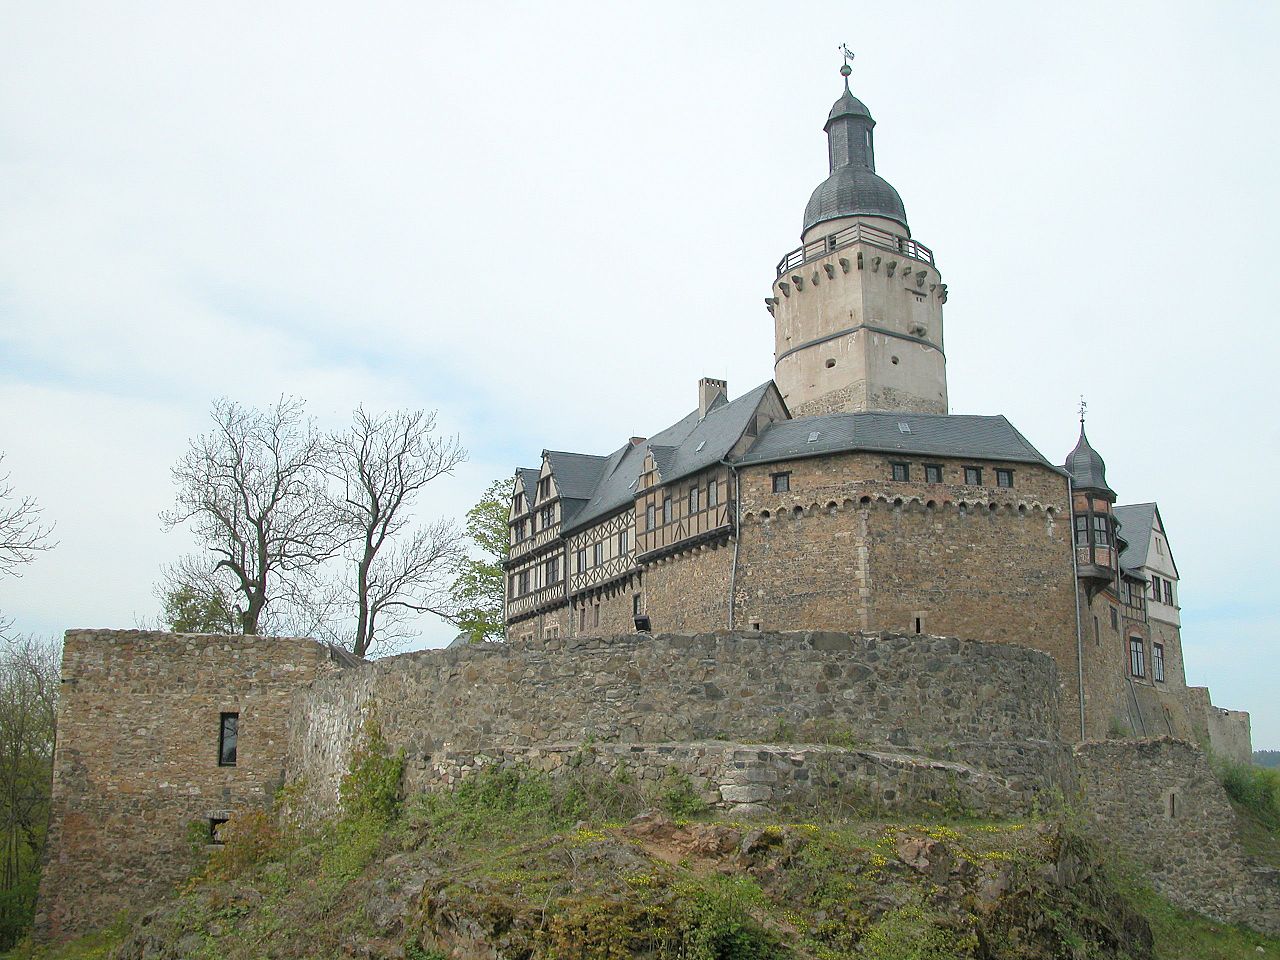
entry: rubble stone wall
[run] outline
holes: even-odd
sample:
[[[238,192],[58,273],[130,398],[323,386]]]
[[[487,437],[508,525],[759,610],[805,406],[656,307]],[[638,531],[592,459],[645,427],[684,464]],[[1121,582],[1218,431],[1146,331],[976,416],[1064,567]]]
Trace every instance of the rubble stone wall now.
[[[541,643],[417,652],[377,661],[340,675],[320,679],[298,697],[290,729],[289,780],[300,783],[305,811],[317,817],[336,810],[338,785],[371,713],[391,746],[406,750],[408,790],[429,789],[442,758],[525,753],[547,744],[665,744],[714,740],[760,744],[824,741],[959,762],[1005,779],[1020,796],[1064,788],[1069,753],[1058,738],[1056,670],[1050,657],[1021,647],[934,637],[809,633],[748,633],[577,638]]]
[[[1235,813],[1205,754],[1190,742],[1168,739],[1087,741],[1077,745],[1074,751],[1084,802],[1104,842],[1145,868],[1156,889],[1175,903],[1223,921],[1237,922],[1274,935],[1280,933],[1280,872],[1250,862],[1237,839]]]
[[[185,877],[193,862],[192,823],[208,826],[210,819],[227,819],[244,810],[267,807],[284,774],[289,714],[294,693],[316,676],[338,668],[330,648],[306,639],[169,634],[156,632],[72,630],[65,636],[54,763],[48,853],[37,907],[36,932],[41,937],[62,939],[106,925],[121,911],[163,891]],[[220,713],[239,713],[236,765],[219,766]]]

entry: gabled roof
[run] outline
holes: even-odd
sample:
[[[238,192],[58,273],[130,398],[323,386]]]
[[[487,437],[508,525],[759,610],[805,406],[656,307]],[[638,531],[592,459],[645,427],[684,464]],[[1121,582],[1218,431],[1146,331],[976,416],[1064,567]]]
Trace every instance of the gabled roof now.
[[[857,412],[806,417],[773,423],[765,429],[740,462],[745,464],[778,461],[830,453],[861,451],[1032,463],[1064,473],[1044,457],[1002,416],[945,415],[896,412]]]
[[[536,494],[537,483],[540,473],[539,468],[519,468],[516,473],[523,485],[526,507],[532,509]]]
[[[560,515],[561,529],[573,523],[598,486],[608,461],[607,457],[585,454],[557,451],[544,451],[544,456],[549,462],[561,503]]]
[[[1127,545],[1121,552],[1119,558],[1122,570],[1136,574],[1146,565],[1150,549],[1150,538],[1159,517],[1158,505],[1154,502],[1113,506],[1113,513],[1120,525],[1120,532]],[[1169,561],[1177,575],[1176,563],[1166,534],[1165,541]]]
[[[680,420],[651,437],[648,443],[627,444],[606,458],[596,458],[604,461],[599,482],[588,503],[562,524],[562,532],[588,525],[614,513],[634,501],[639,477],[646,452],[652,450],[663,484],[702,470],[725,458],[753,420],[760,403],[774,383],[767,381],[732,401],[715,403],[702,420],[695,409]]]

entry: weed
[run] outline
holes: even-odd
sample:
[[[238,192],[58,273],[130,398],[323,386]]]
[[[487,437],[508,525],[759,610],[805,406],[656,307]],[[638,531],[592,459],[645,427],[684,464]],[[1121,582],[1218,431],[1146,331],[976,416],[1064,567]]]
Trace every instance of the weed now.
[[[399,811],[404,760],[403,748],[393,756],[377,722],[375,713],[371,711],[365,720],[363,740],[353,753],[348,772],[342,779],[339,791],[344,813],[350,816],[372,815],[386,821],[393,819]]]
[[[658,789],[657,799],[659,807],[671,817],[687,820],[705,815],[710,808],[697,791],[689,777],[673,767],[668,769]]]

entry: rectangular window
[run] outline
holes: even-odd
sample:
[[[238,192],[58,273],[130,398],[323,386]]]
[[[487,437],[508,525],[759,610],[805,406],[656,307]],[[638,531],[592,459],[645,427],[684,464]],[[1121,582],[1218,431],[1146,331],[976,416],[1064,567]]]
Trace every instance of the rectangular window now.
[[[559,573],[559,556],[553,556],[546,561],[546,583],[549,585],[558,582],[560,578]]]
[[[1166,604],[1173,605],[1174,601],[1173,585],[1171,581],[1167,579],[1163,580],[1164,588],[1164,601]]]
[[[519,574],[520,590],[520,595],[527,595],[530,591],[530,570],[524,570]]]
[[[773,493],[789,492],[790,488],[790,472],[786,473],[779,473],[771,475]]]
[[[655,514],[655,507],[653,504],[649,504],[646,509],[646,530],[652,530],[656,527]]]
[[[593,545],[593,566],[597,567],[603,564],[603,542],[598,542]]]
[[[935,464],[925,464],[925,478],[927,483],[943,483],[943,469],[941,465]]]
[[[1118,610],[1114,607],[1109,607],[1110,613],[1111,627],[1113,631],[1118,631]]]
[[[228,818],[209,818],[208,823],[208,843],[216,845],[221,845],[225,844],[225,835],[223,829],[228,822]]]
[[[554,511],[553,507],[549,506],[542,509],[541,514],[541,526],[544,530],[549,528],[553,525],[554,519]]]
[[[1154,601],[1159,602],[1161,598],[1160,578],[1153,576],[1150,586],[1150,594],[1149,598]]]
[[[641,615],[642,609],[642,595],[637,593],[633,595],[633,616],[637,616]]]
[[[579,610],[579,631],[581,632],[586,629],[586,608],[584,604]]]
[[[238,712],[222,712],[220,716],[220,726],[218,764],[222,766],[237,766]]]
[[[1155,544],[1157,552],[1160,556],[1164,556],[1165,553],[1163,541],[1158,537],[1155,538]]]
[[[689,490],[688,501],[688,508],[690,516],[691,515],[700,511],[700,487],[694,486]]]
[[[598,603],[593,606],[593,627],[598,628],[600,624],[600,604]]]
[[[978,467],[974,467],[966,466],[964,469],[965,483],[969,485],[982,485],[982,469]]]
[[[1014,472],[1010,469],[1006,469],[998,468],[996,471],[997,487],[1012,488],[1014,485],[1013,478]]]
[[[514,497],[513,510],[514,513],[519,514],[524,512],[523,505],[523,495],[520,493],[516,493]]]
[[[1076,515],[1074,520],[1075,528],[1075,537],[1077,546],[1085,546],[1088,542],[1088,515]]]
[[[718,505],[718,484],[714,479],[707,484],[707,506],[712,509]]]
[[[547,477],[543,477],[538,480],[537,493],[538,499],[544,499],[550,495],[550,476]]]
[[[579,548],[575,554],[575,563],[576,571],[580,574],[584,572],[586,568],[585,548]]]
[[[902,462],[894,462],[891,464],[892,472],[892,479],[895,481],[909,481],[910,477],[910,467],[908,463]]]
[[[1093,541],[1096,546],[1110,546],[1109,519],[1106,515],[1094,514],[1092,518]]]
[[[663,504],[663,524],[670,524],[673,519],[673,510],[671,497],[664,497]]]
[[[1145,660],[1143,642],[1141,637],[1135,636],[1130,638],[1131,672],[1134,677],[1139,678],[1145,677]]]
[[[628,531],[625,528],[618,533],[618,556],[625,557],[628,552],[629,547],[628,542]]]
[[[1161,682],[1165,682],[1164,655],[1164,649],[1162,644],[1153,644],[1153,674],[1154,680]]]
[[[519,519],[516,524],[516,541],[517,543],[526,538],[526,521],[523,519]]]

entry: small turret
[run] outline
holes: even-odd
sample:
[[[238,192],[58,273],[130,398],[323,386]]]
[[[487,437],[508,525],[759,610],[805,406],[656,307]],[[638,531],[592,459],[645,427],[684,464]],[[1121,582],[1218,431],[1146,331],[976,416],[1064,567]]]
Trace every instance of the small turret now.
[[[1106,483],[1104,460],[1090,444],[1085,433],[1084,422],[1085,404],[1081,402],[1079,441],[1066,459],[1064,467],[1071,476],[1073,495],[1073,522],[1078,576],[1083,580],[1092,581],[1095,589],[1115,581],[1118,575],[1120,547],[1113,510],[1117,495]]]

